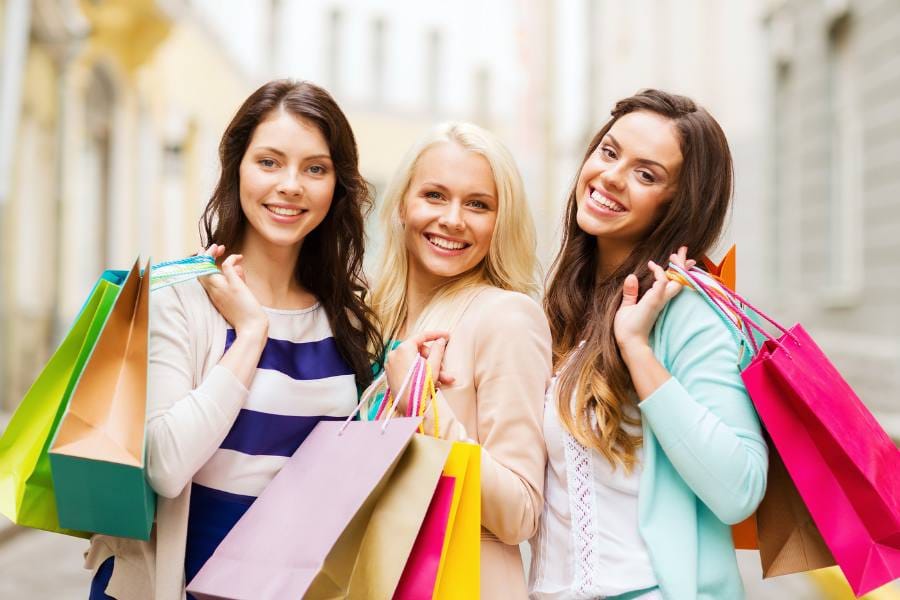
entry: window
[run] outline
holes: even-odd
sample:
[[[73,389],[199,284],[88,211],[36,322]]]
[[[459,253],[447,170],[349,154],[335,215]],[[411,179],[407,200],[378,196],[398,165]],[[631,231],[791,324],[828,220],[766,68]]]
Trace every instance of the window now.
[[[443,40],[440,32],[436,30],[432,30],[428,32],[427,45],[426,82],[426,99],[428,111],[435,116],[440,110],[440,78],[442,70],[442,50]]]
[[[863,151],[859,101],[854,71],[852,23],[848,14],[833,21],[828,33],[827,76],[829,151],[829,177],[826,231],[828,264],[827,269],[826,298],[831,303],[842,305],[854,302],[861,290],[863,262],[862,257],[862,195],[861,158]]]
[[[372,99],[375,106],[383,106],[385,97],[385,80],[387,52],[386,51],[386,23],[383,18],[379,17],[372,22],[372,50],[371,57],[372,61],[371,70],[373,74]]]
[[[329,88],[333,95],[338,95],[340,90],[340,67],[342,56],[341,51],[342,45],[343,15],[340,9],[334,8],[329,12],[327,32],[326,73]]]

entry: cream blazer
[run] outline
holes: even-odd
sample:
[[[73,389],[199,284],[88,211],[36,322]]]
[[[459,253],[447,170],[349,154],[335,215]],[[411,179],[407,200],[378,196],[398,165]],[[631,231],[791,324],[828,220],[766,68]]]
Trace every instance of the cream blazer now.
[[[485,600],[527,599],[527,587],[518,544],[531,538],[537,531],[542,510],[546,452],[542,431],[544,394],[551,376],[551,336],[548,323],[541,308],[534,300],[522,294],[493,287],[486,287],[476,294],[450,332],[442,369],[456,379],[453,385],[442,387],[438,394],[438,421],[441,437],[456,441],[473,441],[481,445],[482,513],[481,576],[481,597]],[[426,431],[430,431],[433,417],[430,410],[426,414]]]

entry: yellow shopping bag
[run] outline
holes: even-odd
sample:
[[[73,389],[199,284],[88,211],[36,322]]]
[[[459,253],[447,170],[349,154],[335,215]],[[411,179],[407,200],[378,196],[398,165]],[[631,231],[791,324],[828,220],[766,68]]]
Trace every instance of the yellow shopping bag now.
[[[478,444],[455,442],[451,450],[442,474],[455,478],[456,483],[447,526],[448,534],[445,539],[432,600],[447,600],[465,598],[478,598],[480,594],[480,542],[481,520],[480,457],[481,448]]]

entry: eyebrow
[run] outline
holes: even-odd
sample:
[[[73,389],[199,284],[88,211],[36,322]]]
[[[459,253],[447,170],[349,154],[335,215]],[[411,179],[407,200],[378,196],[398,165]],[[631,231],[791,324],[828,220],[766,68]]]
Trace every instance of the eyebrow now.
[[[670,174],[668,170],[665,166],[658,162],[649,159],[639,158],[635,160],[642,164],[651,165],[656,166],[660,168],[668,175]],[[612,144],[618,148],[621,148],[621,146],[613,135],[607,133],[606,135],[612,142]]]
[[[261,152],[267,152],[275,154],[281,157],[286,157],[286,154],[282,151],[276,148],[269,146],[262,146],[254,149],[254,151]],[[306,157],[302,160],[324,159],[331,160],[331,155],[322,153]]]
[[[436,182],[425,181],[421,185],[424,187],[433,187],[438,189],[444,192],[448,192],[450,190],[445,186]],[[468,194],[467,198],[479,198],[496,199],[492,194],[484,192],[474,192],[476,193]]]

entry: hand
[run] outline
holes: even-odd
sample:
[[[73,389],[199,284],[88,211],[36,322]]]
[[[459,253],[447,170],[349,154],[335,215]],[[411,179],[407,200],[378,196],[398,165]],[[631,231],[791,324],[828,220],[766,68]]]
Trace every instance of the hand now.
[[[444,352],[450,335],[446,332],[435,331],[418,334],[404,341],[388,354],[385,364],[385,368],[388,384],[395,395],[395,401],[398,403],[397,412],[405,414],[410,389],[409,385],[400,398],[396,397],[403,383],[403,379],[406,375],[414,362],[420,356],[426,358],[430,366],[436,387],[442,384],[451,385],[455,379],[442,372],[442,363]]]
[[[669,261],[686,271],[689,270],[697,264],[695,260],[691,259],[687,259],[687,246],[681,246],[677,253],[670,254]]]
[[[639,281],[635,274],[630,274],[626,277],[623,287],[623,299],[614,319],[614,334],[624,360],[628,363],[628,358],[638,352],[649,349],[649,334],[659,314],[668,301],[675,297],[681,291],[682,285],[668,279],[663,269],[652,261],[647,264],[656,278],[652,286],[638,301]]]
[[[234,328],[236,336],[253,336],[263,344],[268,332],[268,317],[246,283],[242,263],[242,255],[232,254],[221,263],[221,274],[214,274],[198,278],[214,306],[228,323]],[[204,253],[218,260],[224,254],[225,246],[213,244]]]

